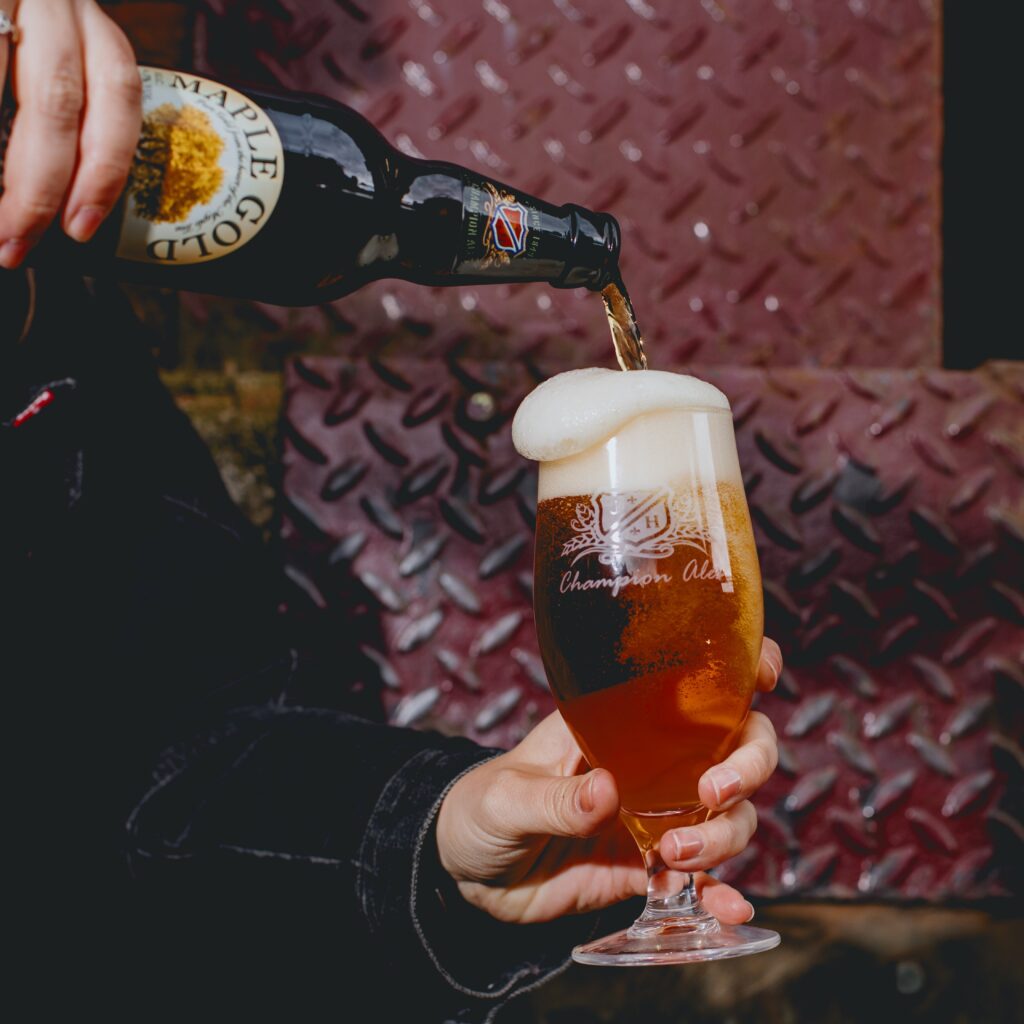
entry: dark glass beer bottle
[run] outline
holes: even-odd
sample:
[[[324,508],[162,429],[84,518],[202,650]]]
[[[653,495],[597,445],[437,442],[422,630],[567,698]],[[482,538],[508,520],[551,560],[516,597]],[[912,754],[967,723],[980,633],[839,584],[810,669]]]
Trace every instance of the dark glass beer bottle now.
[[[79,246],[54,229],[32,257],[39,266],[56,262],[92,276],[109,275],[122,280],[289,305],[317,304],[337,298],[379,278],[400,278],[431,286],[542,280],[556,287],[602,289],[616,276],[620,237],[614,218],[573,205],[553,206],[457,165],[409,158],[391,147],[371,124],[351,109],[325,99],[240,91],[192,74],[142,67],[144,126],[129,183],[119,207],[91,242]]]

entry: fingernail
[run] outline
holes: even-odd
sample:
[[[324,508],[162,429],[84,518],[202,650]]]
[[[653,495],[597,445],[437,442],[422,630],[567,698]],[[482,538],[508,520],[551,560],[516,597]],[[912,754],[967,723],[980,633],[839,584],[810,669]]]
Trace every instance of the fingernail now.
[[[672,841],[675,848],[674,860],[689,860],[699,855],[705,846],[698,829],[684,828],[674,832]]]
[[[595,809],[596,803],[594,792],[595,781],[592,775],[585,783],[581,789],[579,798],[581,809],[586,813],[590,813]]]
[[[8,269],[13,269],[17,267],[23,259],[28,249],[28,245],[26,241],[22,239],[9,239],[0,246],[0,265]]]
[[[745,919],[744,923],[747,923],[753,919],[755,915],[755,909],[752,904],[749,903],[749,901],[745,901],[746,905],[749,909],[749,915]]]
[[[79,242],[84,242],[90,239],[98,228],[105,215],[105,210],[97,206],[91,205],[80,208],[72,217],[67,228],[67,234],[73,239]]]
[[[716,795],[716,804],[720,806],[739,792],[741,784],[741,778],[738,772],[731,768],[725,767],[714,768],[710,773],[710,779]]]

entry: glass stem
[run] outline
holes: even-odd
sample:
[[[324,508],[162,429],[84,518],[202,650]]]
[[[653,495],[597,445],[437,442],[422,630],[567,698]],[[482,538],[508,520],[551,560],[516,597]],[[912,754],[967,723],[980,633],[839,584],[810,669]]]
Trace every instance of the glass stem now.
[[[657,844],[643,851],[648,878],[647,901],[644,911],[629,930],[632,936],[668,929],[689,931],[712,934],[718,930],[718,921],[704,910],[696,890],[693,873],[668,868],[660,854]]]

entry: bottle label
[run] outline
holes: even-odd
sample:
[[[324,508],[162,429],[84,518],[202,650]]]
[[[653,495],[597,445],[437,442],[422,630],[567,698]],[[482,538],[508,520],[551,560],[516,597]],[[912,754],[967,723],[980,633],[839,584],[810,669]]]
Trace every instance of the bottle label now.
[[[469,181],[464,188],[463,246],[458,267],[460,271],[472,270],[480,272],[494,271],[498,274],[514,260],[521,257],[532,258],[536,257],[542,236],[539,211],[525,205],[512,193],[498,187],[490,181]]]
[[[192,264],[224,257],[249,242],[270,219],[283,187],[284,151],[276,128],[266,112],[240,92],[196,75],[140,66],[143,89],[143,129],[126,190],[124,217],[117,254],[122,259],[161,264]]]

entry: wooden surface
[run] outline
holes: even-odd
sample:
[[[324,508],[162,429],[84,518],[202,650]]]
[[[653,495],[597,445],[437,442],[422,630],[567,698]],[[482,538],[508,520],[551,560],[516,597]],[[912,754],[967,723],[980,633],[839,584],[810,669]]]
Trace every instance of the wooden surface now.
[[[983,910],[873,905],[847,906],[813,903],[783,903],[760,908],[755,922],[781,933],[782,945],[767,953],[706,965],[628,970],[572,966],[565,974],[518,1002],[510,1003],[498,1017],[497,1024],[831,1024],[1018,1024],[1024,1002],[1024,985],[1018,963],[1024,937],[1021,919],[992,915]]]

